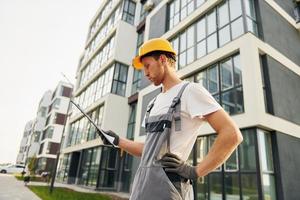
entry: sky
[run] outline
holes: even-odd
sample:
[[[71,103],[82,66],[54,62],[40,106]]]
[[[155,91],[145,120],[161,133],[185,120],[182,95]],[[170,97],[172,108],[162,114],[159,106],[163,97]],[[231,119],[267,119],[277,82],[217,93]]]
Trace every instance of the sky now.
[[[0,114],[0,163],[15,163],[26,123],[35,118],[37,111],[39,102],[43,95],[48,90],[54,90],[60,80],[65,81],[60,72],[63,72],[74,84],[76,71],[80,55],[84,51],[84,47],[90,22],[94,16],[101,3],[101,0],[0,0]]]

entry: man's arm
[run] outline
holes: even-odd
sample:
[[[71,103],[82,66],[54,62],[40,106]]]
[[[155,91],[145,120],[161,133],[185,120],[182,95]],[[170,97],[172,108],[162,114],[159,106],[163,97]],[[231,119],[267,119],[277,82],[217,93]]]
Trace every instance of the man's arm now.
[[[127,152],[132,155],[140,157],[142,154],[144,146],[144,143],[136,142],[124,138],[120,138],[119,143],[119,147]]]
[[[204,116],[206,120],[217,133],[216,139],[208,153],[204,158],[197,166],[196,170],[198,177],[202,177],[206,175],[221,165],[229,158],[232,153],[242,141],[243,139],[242,135],[239,129],[235,123],[225,111],[222,109]]]

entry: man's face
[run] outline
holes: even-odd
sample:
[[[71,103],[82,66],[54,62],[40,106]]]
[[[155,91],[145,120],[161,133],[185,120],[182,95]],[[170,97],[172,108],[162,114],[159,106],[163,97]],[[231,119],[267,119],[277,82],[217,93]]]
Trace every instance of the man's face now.
[[[160,85],[162,82],[164,77],[164,73],[165,71],[161,61],[161,57],[157,60],[151,56],[150,56],[143,58],[141,61],[144,66],[143,68],[144,72],[144,75],[156,86]]]

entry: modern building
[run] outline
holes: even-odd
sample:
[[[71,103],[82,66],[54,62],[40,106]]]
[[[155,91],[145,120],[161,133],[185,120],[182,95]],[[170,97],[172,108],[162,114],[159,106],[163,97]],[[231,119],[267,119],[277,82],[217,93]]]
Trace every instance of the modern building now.
[[[177,53],[177,73],[183,79],[199,83],[205,87],[231,116],[243,133],[244,141],[224,165],[194,183],[195,199],[263,199],[294,200],[299,199],[300,174],[296,167],[300,165],[298,153],[300,146],[300,42],[299,1],[261,0],[181,0],[143,1],[115,0],[113,1],[103,1],[91,23],[85,49],[80,59],[77,75],[76,89],[74,93],[74,100],[104,129],[110,129],[124,137],[138,141],[145,141],[145,132],[141,126],[147,105],[160,91],[160,87],[155,87],[139,72],[130,67],[132,59],[137,52],[138,47],[146,40],[157,37],[162,37],[171,41]],[[73,107],[69,122],[69,128],[66,133],[66,148],[62,149],[62,155],[59,167],[61,181],[94,189],[130,192],[133,176],[138,165],[139,160],[117,150],[104,146],[98,138],[94,127]],[[188,161],[195,165],[200,162],[207,153],[216,136],[214,131],[207,123],[199,129],[199,136]]]
[[[29,136],[31,135],[33,126],[33,121],[31,120],[27,122],[24,129],[22,140],[21,140],[19,152],[17,156],[16,163],[17,164],[25,164],[27,155],[28,148],[30,139]]]
[[[73,86],[68,83],[59,82],[53,93],[52,91],[48,107],[47,106],[45,111],[42,115],[43,117],[43,121],[40,125],[41,134],[39,144],[39,149],[37,153],[37,173],[46,172],[52,172],[60,145],[65,123],[66,123],[66,119],[69,107]]]
[[[27,165],[31,157],[36,159],[35,173],[40,173],[44,171],[51,172],[54,166],[55,161],[57,153],[59,149],[67,113],[69,107],[70,97],[72,93],[73,85],[63,82],[59,82],[54,92],[50,90],[46,91],[40,101],[38,107],[35,119],[30,121],[26,124],[20,146],[20,150],[17,159],[17,163],[23,164]]]

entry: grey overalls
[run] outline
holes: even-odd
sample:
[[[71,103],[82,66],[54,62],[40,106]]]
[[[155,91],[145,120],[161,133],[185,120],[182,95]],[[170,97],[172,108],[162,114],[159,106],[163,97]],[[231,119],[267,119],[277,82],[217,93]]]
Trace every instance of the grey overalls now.
[[[175,130],[177,131],[181,130],[180,112],[181,108],[180,99],[184,90],[188,83],[185,83],[177,95],[173,100],[172,104],[167,113],[165,114],[153,116],[149,116],[156,99],[148,106],[145,119],[146,131],[147,135],[141,160],[140,165],[137,171],[133,184],[132,192],[130,200],[180,200],[185,199],[187,193],[193,193],[190,181],[183,178],[176,174],[167,175],[160,163],[160,159],[165,153],[170,152],[170,141],[171,127],[173,119],[175,123]]]

